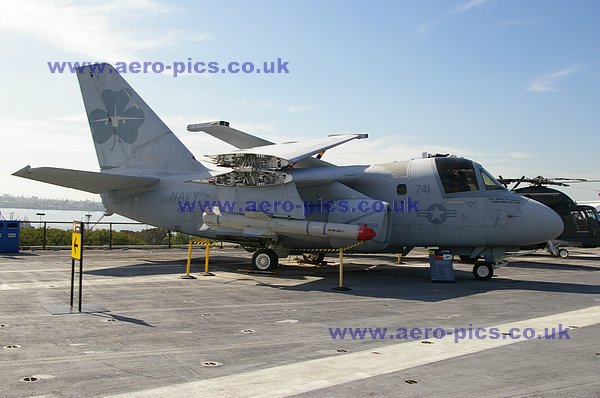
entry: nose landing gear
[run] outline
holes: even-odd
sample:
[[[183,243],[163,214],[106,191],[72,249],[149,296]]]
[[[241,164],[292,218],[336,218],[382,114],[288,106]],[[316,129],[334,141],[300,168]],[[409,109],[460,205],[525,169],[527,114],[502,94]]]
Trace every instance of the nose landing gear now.
[[[488,280],[492,278],[494,272],[494,268],[492,264],[480,258],[475,264],[473,268],[473,273],[476,279],[481,280]]]

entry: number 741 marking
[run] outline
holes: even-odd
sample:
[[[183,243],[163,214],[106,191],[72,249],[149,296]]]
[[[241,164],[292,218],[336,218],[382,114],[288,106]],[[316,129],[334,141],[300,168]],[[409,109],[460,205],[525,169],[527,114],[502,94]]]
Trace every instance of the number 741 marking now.
[[[431,191],[430,184],[422,185],[417,184],[416,186],[417,188],[416,193],[421,193],[430,194]]]

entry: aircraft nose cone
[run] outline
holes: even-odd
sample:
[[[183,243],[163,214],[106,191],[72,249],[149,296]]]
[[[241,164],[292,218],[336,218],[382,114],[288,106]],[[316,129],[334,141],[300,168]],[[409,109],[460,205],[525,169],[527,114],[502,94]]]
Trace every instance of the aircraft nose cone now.
[[[553,210],[546,206],[534,200],[527,200],[521,210],[522,216],[518,223],[519,233],[523,240],[522,245],[539,243],[554,239],[563,233],[564,226],[563,222],[559,215]]]

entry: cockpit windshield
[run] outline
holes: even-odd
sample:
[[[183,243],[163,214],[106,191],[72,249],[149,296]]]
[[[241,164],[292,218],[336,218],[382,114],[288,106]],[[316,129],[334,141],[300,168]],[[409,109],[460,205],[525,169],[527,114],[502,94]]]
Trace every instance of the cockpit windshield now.
[[[472,161],[463,158],[445,157],[436,157],[435,161],[437,169],[439,175],[445,192],[448,193],[453,193],[473,191],[478,191],[479,187],[474,166]]]
[[[506,188],[490,174],[485,170],[482,167],[480,170],[485,189],[488,190],[506,190]]]

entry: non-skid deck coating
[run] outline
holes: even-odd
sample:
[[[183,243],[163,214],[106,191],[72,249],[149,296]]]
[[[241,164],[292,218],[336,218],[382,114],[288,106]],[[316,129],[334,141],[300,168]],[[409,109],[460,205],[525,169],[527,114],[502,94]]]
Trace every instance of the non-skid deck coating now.
[[[168,396],[330,396],[600,396],[600,250],[572,250],[569,259],[556,259],[541,253],[517,258],[487,282],[473,280],[470,265],[455,263],[456,283],[431,283],[426,256],[420,251],[410,255],[398,266],[395,255],[345,256],[347,292],[331,290],[338,283],[336,267],[301,266],[290,260],[279,275],[248,274],[237,270],[248,267],[250,255],[241,249],[213,249],[209,268],[216,276],[201,277],[204,266],[201,249],[193,263],[194,280],[179,279],[185,269],[186,250],[141,250],[85,251],[84,302],[107,308],[111,312],[94,314],[51,315],[44,307],[69,303],[70,252],[38,251],[0,258],[0,397]],[[505,334],[512,325],[539,331],[560,325],[571,327],[568,339],[464,339],[454,344],[454,337],[407,340],[389,339],[399,328],[439,328],[451,332],[456,328],[499,327]],[[382,339],[331,339],[329,328],[388,328],[388,334]]]

